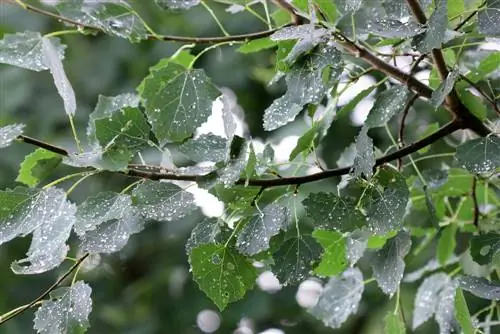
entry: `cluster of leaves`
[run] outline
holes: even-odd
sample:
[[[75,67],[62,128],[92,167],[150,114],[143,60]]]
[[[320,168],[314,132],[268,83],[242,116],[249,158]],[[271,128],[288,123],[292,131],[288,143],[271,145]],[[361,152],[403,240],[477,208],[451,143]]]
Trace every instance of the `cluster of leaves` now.
[[[290,13],[279,7],[272,16],[278,29],[270,35],[244,43],[238,50],[246,54],[276,47],[275,82],[284,78],[287,90],[264,111],[263,128],[271,132],[291,122],[306,108],[312,126],[300,137],[289,158],[310,161],[335,119],[352,111],[361,100],[375,91],[376,100],[359,134],[338,160],[338,174],[345,177],[333,192],[306,192],[299,185],[331,176],[325,170],[312,179],[306,175],[277,178],[273,147],[269,144],[260,152],[248,135],[237,135],[236,119],[228,99],[202,69],[194,68],[197,57],[184,48],[153,66],[134,92],[111,97],[100,96],[88,122],[86,143],[76,152],[67,152],[47,144],[24,158],[17,181],[25,185],[0,191],[0,244],[32,233],[32,240],[26,258],[12,262],[11,269],[17,274],[37,274],[56,268],[68,257],[70,232],[76,233],[78,249],[86,253],[109,254],[123,249],[130,237],[154,222],[170,222],[188,216],[198,208],[189,187],[204,188],[226,205],[222,217],[203,219],[193,230],[186,247],[194,280],[222,311],[229,303],[242,299],[254,285],[259,271],[254,264],[257,260],[275,273],[282,285],[295,285],[312,275],[327,280],[316,305],[308,311],[331,328],[338,328],[359,308],[368,272],[356,264],[364,256],[370,256],[373,278],[385,295],[398,297],[405,270],[405,256],[420,251],[432,238],[437,238],[436,258],[418,271],[406,275],[405,282],[413,282],[432,272],[421,283],[414,301],[413,330],[434,316],[443,334],[460,327],[466,333],[473,333],[476,325],[470,317],[463,290],[488,300],[500,300],[498,277],[500,245],[498,200],[500,157],[500,139],[494,133],[458,144],[452,164],[438,169],[419,170],[411,156],[405,174],[390,164],[382,166],[375,157],[381,154],[368,133],[386,125],[412,101],[411,87],[384,79],[361,92],[349,103],[339,108],[339,85],[343,74],[358,66],[357,60],[345,52],[341,43],[351,39],[373,48],[390,45],[395,52],[424,55],[456,39],[483,39],[500,35],[500,4],[495,0],[465,5],[465,1],[419,1],[429,18],[426,26],[414,20],[405,1],[319,1],[293,0],[294,14],[307,19],[308,23],[289,27]],[[64,47],[56,33],[45,35],[29,31],[5,35],[0,42],[0,62],[35,71],[49,70],[71,123],[77,108],[75,93],[63,69]],[[161,39],[126,2],[70,0],[56,4],[54,16],[79,25],[80,33],[99,31],[136,42],[148,39]],[[432,98],[420,101],[439,111],[447,96],[456,89],[463,104],[481,121],[488,122],[494,111],[470,90],[492,79],[500,63],[499,52],[491,52],[476,63],[461,61],[460,52],[445,52],[447,65],[454,70],[441,83],[436,68],[431,69]],[[75,327],[86,329],[91,308],[90,287],[82,281],[74,281],[70,287],[55,290],[51,300],[44,300],[35,315],[35,329],[41,333],[64,333]],[[122,191],[95,194],[82,203],[74,204],[67,199],[74,187],[66,190],[56,187],[60,180],[38,187],[60,163],[86,170],[75,175],[83,178],[107,170],[141,178]],[[196,131],[207,121],[216,102],[222,103],[224,135],[200,134]],[[153,149],[170,158],[169,167],[130,164],[141,152]],[[0,148],[25,138],[23,124],[12,124],[0,128]],[[406,330],[397,305],[386,317],[387,333],[402,333]],[[184,10],[199,5],[200,1],[156,0],[159,6],[168,10]],[[467,255],[484,268],[483,277],[473,276],[458,259]],[[469,20],[464,34],[449,28],[472,11],[477,11],[477,19]],[[466,234],[470,246],[455,255],[457,234]],[[220,1],[233,7],[246,9],[247,1]],[[427,132],[431,133],[435,126],[429,123]]]

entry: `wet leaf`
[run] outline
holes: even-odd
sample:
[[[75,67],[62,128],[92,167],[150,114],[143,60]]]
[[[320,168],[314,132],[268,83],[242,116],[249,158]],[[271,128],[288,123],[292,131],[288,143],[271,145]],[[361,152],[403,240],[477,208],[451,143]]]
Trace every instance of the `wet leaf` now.
[[[335,231],[323,230],[315,230],[312,235],[321,245],[324,249],[320,262],[314,270],[315,273],[319,275],[328,277],[337,275],[343,272],[347,268],[348,264],[346,253],[346,238],[340,233]]]
[[[168,59],[164,59],[150,69],[150,73],[139,86],[138,90],[145,108],[145,112],[155,134],[161,145],[170,142],[176,142],[181,141],[193,135],[196,129],[206,121],[212,112],[212,104],[221,94],[202,69],[186,69],[180,65],[168,62]]]
[[[500,36],[500,3],[496,0],[486,0],[486,7],[478,11],[478,24],[479,32],[487,36]]]
[[[387,122],[397,113],[402,112],[410,97],[411,93],[405,86],[394,86],[387,90],[379,94],[366,120],[365,125],[367,128],[371,128],[383,126]]]
[[[193,249],[201,245],[208,244],[213,244],[217,243],[221,232],[221,227],[219,223],[217,218],[206,218],[196,225],[191,232],[191,234],[186,244],[186,253],[189,255]]]
[[[172,183],[156,182],[147,180],[132,191],[132,197],[133,204],[145,218],[160,221],[170,221],[180,219],[188,215],[197,208],[195,204],[193,195],[187,192],[180,187]]]
[[[435,318],[439,326],[440,330],[440,334],[448,334],[455,331],[455,329],[458,329],[458,323],[455,318],[455,293],[458,283],[454,280],[444,286],[442,290],[439,294],[439,300],[436,311]]]
[[[426,53],[430,52],[433,49],[439,49],[444,41],[445,37],[446,30],[448,22],[448,17],[447,0],[439,0],[435,2],[436,6],[434,11],[430,17],[427,23],[427,31],[415,37],[413,41],[413,44],[419,52]]]
[[[490,233],[474,236],[471,237],[470,242],[470,250],[473,260],[477,263],[481,265],[485,265],[491,263],[496,254],[500,253],[500,235],[491,231]]]
[[[248,290],[253,287],[257,277],[255,268],[246,258],[239,254],[234,250],[218,244],[206,244],[197,247],[192,250],[190,257],[190,261],[193,274],[193,278],[199,286],[216,305],[221,311],[230,303],[242,299]]]
[[[80,248],[85,251],[95,253],[110,253],[118,251],[125,246],[131,235],[140,232],[144,226],[144,221],[137,210],[132,205],[132,198],[128,195],[109,192],[102,192],[96,196],[89,198],[77,207],[76,220],[74,229],[81,241]]]
[[[468,291],[474,295],[481,298],[491,300],[500,300],[500,283],[492,281],[486,279],[481,277],[467,276],[462,276],[458,278],[459,285],[461,289]]]
[[[389,19],[380,19],[370,20],[367,25],[367,28],[372,34],[387,38],[406,38],[415,36],[425,31],[424,27],[413,21],[403,22],[396,19]]]
[[[61,155],[40,148],[26,156],[20,166],[19,173],[16,179],[17,182],[20,182],[30,187],[35,187],[43,180],[49,176],[53,171],[62,161]]]
[[[353,198],[343,197],[339,197],[331,193],[320,192],[320,193],[310,193],[307,198],[302,201],[308,217],[312,218],[315,226],[319,228],[331,229],[343,232],[350,232],[365,225],[366,220],[362,213],[356,208],[356,203]]]
[[[179,151],[195,162],[203,162],[208,161],[217,162],[225,160],[228,158],[229,150],[229,144],[227,139],[213,134],[203,134],[198,138],[189,140],[178,147]]]
[[[434,108],[438,108],[445,100],[448,95],[452,90],[458,77],[460,76],[460,72],[458,70],[454,70],[449,72],[445,80],[439,85],[437,89],[432,92],[431,100],[430,101]]]
[[[318,302],[310,311],[311,314],[322,321],[327,326],[333,328],[339,328],[347,319],[350,315],[356,313],[364,288],[362,273],[358,268],[349,268],[339,276],[331,278],[324,288],[319,298]]]
[[[440,291],[450,282],[450,278],[445,273],[436,273],[426,278],[419,287],[415,298],[412,329],[414,330],[434,315],[438,307]]]
[[[201,0],[155,0],[155,3],[161,8],[167,10],[174,11],[178,11],[187,10],[200,4]]]
[[[91,290],[90,286],[82,281],[78,281],[69,287],[62,287],[55,290],[51,293],[51,299],[43,301],[39,309],[35,312],[34,329],[41,334],[60,334],[80,332],[85,332],[89,325],[88,317],[92,309]]]
[[[13,124],[2,127],[0,127],[0,148],[4,148],[9,146],[17,137],[23,133],[23,130],[25,126],[24,124]]]
[[[457,147],[455,158],[459,166],[466,169],[472,173],[488,173],[500,167],[500,137],[493,135],[487,137],[472,139]]]
[[[382,249],[378,251],[375,258],[372,263],[373,274],[378,284],[382,291],[392,297],[397,290],[402,279],[405,267],[404,257],[408,254],[411,246],[411,240],[410,236],[407,232],[401,231],[398,235],[386,241],[386,242]]]
[[[364,175],[368,178],[371,178],[373,174],[373,169],[376,163],[374,155],[374,150],[373,141],[368,135],[368,127],[363,126],[356,140],[356,156],[354,160],[354,175],[358,177]]]

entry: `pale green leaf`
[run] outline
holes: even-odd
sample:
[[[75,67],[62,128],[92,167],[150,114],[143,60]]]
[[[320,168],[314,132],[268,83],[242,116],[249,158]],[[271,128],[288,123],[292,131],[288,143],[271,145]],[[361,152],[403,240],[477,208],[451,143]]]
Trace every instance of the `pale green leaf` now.
[[[237,51],[241,53],[246,54],[257,52],[267,49],[275,47],[277,45],[276,41],[271,40],[269,37],[265,37],[267,38],[262,38],[249,41],[244,44],[237,49]]]
[[[452,256],[456,245],[455,237],[457,229],[456,224],[450,224],[443,229],[439,238],[437,249],[437,258],[440,264],[442,265],[446,263],[448,259]]]
[[[16,181],[20,182],[30,187],[35,187],[43,180],[49,176],[53,171],[62,161],[61,155],[40,148],[26,156],[20,166],[19,173],[16,179]]]
[[[25,126],[24,124],[12,124],[2,127],[0,127],[0,148],[4,148],[9,146],[17,137],[23,133],[23,130]]]
[[[315,273],[319,275],[328,277],[337,275],[343,272],[347,268],[348,264],[346,253],[346,238],[340,233],[335,231],[323,230],[315,230],[312,235],[321,245],[324,249],[320,262],[314,270]]]
[[[500,2],[496,0],[486,0],[486,6],[478,11],[478,24],[479,32],[487,36],[500,36]]]
[[[367,128],[371,128],[383,126],[387,122],[397,113],[402,112],[410,97],[411,92],[404,86],[398,86],[394,86],[387,90],[379,94],[366,120],[365,125]]]
[[[462,330],[464,334],[474,334],[475,330],[472,324],[471,315],[468,308],[462,289],[456,289],[455,302],[455,316],[460,325]]]
[[[419,287],[415,298],[414,305],[412,329],[414,330],[424,323],[434,315],[438,307],[440,291],[450,282],[450,278],[445,273],[436,273],[426,278]]]
[[[384,319],[384,333],[387,334],[405,334],[406,332],[405,325],[400,316],[391,312],[389,313],[388,313]]]
[[[356,151],[357,153],[354,160],[354,175],[358,177],[364,175],[368,178],[371,178],[373,174],[373,170],[375,163],[373,140],[368,136],[368,127],[363,126],[356,140]]]
[[[468,291],[474,295],[481,298],[491,300],[500,300],[500,282],[490,281],[482,277],[466,276],[462,276],[458,278],[460,288],[464,290]]]
[[[178,147],[179,151],[193,161],[198,162],[203,162],[208,161],[217,162],[222,161],[227,159],[229,154],[229,144],[227,139],[210,133],[208,134],[204,134],[197,138],[189,140]]]

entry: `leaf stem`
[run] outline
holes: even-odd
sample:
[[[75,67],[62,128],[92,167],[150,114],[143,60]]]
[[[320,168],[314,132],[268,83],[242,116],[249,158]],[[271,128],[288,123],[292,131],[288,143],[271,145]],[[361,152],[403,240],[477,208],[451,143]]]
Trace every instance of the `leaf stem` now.
[[[212,45],[207,47],[201,51],[195,56],[191,62],[188,67],[189,69],[193,68],[193,67],[195,63],[202,55],[211,50],[222,46],[224,45],[228,45],[239,44],[243,42],[227,41],[225,42],[223,42]]]
[[[64,30],[56,31],[46,34],[43,37],[49,38],[47,37],[53,37],[62,35],[75,34],[81,34],[81,31],[77,29],[67,29],[69,30]]]
[[[79,152],[82,153],[83,151],[83,147],[82,149],[81,143],[78,137],[75,126],[73,116],[71,115],[69,115],[69,119],[71,128],[76,144],[77,147]]]
[[[85,172],[80,172],[67,175],[52,182],[44,186],[43,189],[46,189],[52,187],[69,179],[79,176],[85,175],[89,173],[89,171],[83,171]]]

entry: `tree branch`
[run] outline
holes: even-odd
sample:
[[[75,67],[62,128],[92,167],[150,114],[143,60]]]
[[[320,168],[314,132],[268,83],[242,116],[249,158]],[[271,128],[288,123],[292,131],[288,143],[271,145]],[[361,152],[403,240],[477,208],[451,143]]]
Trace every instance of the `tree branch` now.
[[[236,184],[241,185],[246,184],[252,186],[267,187],[271,187],[293,185],[299,185],[332,177],[349,174],[353,166],[327,170],[314,174],[304,176],[292,177],[286,177],[270,179],[239,179]],[[377,159],[375,167],[379,166],[391,161],[402,158],[419,150],[452,133],[460,128],[458,121],[452,121],[443,126],[435,132],[412,144]],[[199,181],[203,179],[203,176],[197,175],[181,175],[175,174],[175,171],[169,170],[155,166],[148,166],[134,165],[129,165],[129,170],[118,173],[133,177],[144,178],[154,180],[160,180]],[[68,156],[68,152],[62,148],[22,135],[17,138],[31,145],[40,147],[61,155]]]
[[[17,316],[18,316],[41,301],[46,297],[54,290],[74,271],[78,268],[89,255],[89,253],[86,253],[75,262],[71,267],[48,288],[38,297],[31,302],[19,308],[17,308],[15,312],[9,312],[7,316],[4,317],[0,316],[0,325]]]
[[[462,104],[454,87],[446,97],[446,104],[448,105],[448,109],[461,124],[463,128],[467,128],[477,133],[478,135],[485,136],[490,133],[489,129],[478,119]],[[431,53],[434,64],[442,80],[445,80],[449,74],[443,54],[441,49],[432,49]],[[411,10],[414,16],[420,24],[427,24],[427,19],[423,10],[418,0],[406,0],[407,5]]]

